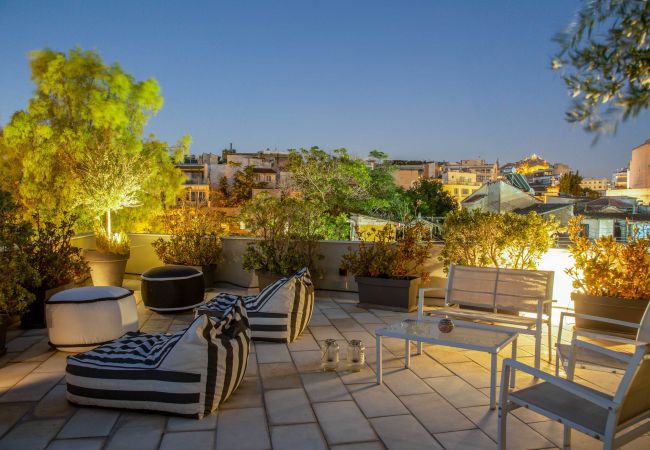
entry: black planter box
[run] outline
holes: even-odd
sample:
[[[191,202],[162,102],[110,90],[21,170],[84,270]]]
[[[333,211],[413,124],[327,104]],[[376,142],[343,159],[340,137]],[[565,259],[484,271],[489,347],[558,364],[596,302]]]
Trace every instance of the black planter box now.
[[[641,300],[625,300],[620,298],[614,297],[595,296],[582,294],[574,292],[570,295],[574,302],[574,306],[576,314],[584,314],[602,317],[634,323],[640,323],[649,301],[645,299]],[[576,318],[576,326],[579,328],[612,333],[635,337],[638,330],[633,328],[583,319]]]
[[[359,292],[359,301],[361,306],[382,308],[391,310],[411,312],[417,310],[417,294],[421,279],[418,277],[411,277],[404,279],[376,278],[371,277],[355,277]]]

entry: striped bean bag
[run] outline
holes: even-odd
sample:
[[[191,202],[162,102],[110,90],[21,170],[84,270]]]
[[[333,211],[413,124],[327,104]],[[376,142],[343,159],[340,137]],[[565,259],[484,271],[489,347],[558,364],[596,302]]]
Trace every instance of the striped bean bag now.
[[[118,339],[89,351],[68,358],[66,370],[67,397],[70,402],[83,405],[155,411],[200,419],[213,411],[230,396],[239,385],[245,373],[250,349],[250,327],[243,301],[233,303],[220,319],[207,316],[197,317],[186,330],[171,334],[160,333],[150,334],[131,332]]]
[[[308,269],[304,268],[292,276],[280,279],[265,288],[256,296],[241,296],[223,293],[217,295],[197,309],[197,315],[206,314],[219,317],[234,302],[242,299],[245,303],[251,325],[252,339],[258,341],[281,342],[292,342],[297,339],[308,324],[311,318],[314,306],[314,287]]]

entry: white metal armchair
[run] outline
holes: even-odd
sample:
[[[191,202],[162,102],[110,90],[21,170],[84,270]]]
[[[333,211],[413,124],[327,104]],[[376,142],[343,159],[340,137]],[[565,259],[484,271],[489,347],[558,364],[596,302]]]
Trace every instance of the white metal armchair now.
[[[564,448],[570,448],[571,429],[576,429],[602,441],[606,450],[619,447],[650,430],[650,344],[637,345],[634,352],[629,358],[624,375],[616,391],[615,396],[611,396],[568,380],[557,377],[511,359],[506,359],[503,363],[499,412],[498,449],[506,449],[507,423],[508,412],[523,406],[564,425]],[[507,385],[512,370],[523,371],[544,381],[514,392],[509,392]],[[582,347],[597,351],[604,350],[599,347],[582,341],[574,341],[575,347]],[[572,357],[569,362],[569,373],[574,372],[571,366],[576,361]]]
[[[607,349],[591,344],[585,343],[578,346],[572,344],[577,341],[585,342],[580,338],[589,338],[616,344],[627,344],[634,345],[650,342],[650,303],[639,324],[621,321],[602,317],[566,312],[561,312],[558,336],[556,347],[556,376],[559,376],[560,365],[565,371],[568,378],[572,379],[572,373],[570,373],[569,361],[573,358],[575,362],[573,366],[587,369],[607,371],[618,373],[624,371],[632,356],[631,354]],[[561,342],[566,317],[580,318],[607,324],[626,326],[637,330],[636,339],[632,339],[590,330],[585,330],[574,327],[571,344]]]

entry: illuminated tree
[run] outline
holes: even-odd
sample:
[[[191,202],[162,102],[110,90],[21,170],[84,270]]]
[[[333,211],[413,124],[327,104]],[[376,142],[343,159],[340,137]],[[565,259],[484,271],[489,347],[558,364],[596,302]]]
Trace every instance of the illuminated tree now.
[[[552,69],[563,71],[562,78],[574,100],[565,117],[571,123],[581,123],[588,132],[615,131],[618,123],[638,114],[650,106],[650,50],[648,36],[650,25],[650,2],[646,0],[588,0],[567,29],[554,38],[561,48],[552,60]]]
[[[117,64],[105,65],[97,53],[76,48],[66,54],[49,50],[40,50],[30,53],[31,77],[37,87],[26,110],[16,112],[3,131],[4,144],[10,148],[9,156],[16,166],[10,169],[3,166],[1,175],[13,177],[18,187],[18,198],[29,212],[38,211],[44,218],[55,217],[64,210],[77,212],[81,225],[86,227],[102,218],[106,220],[107,233],[111,231],[111,213],[139,204],[140,214],[152,212],[174,201],[182,186],[183,175],[175,168],[167,146],[152,137],[143,142],[143,130],[148,121],[161,107],[163,102],[157,82],[152,79],[137,81]],[[189,144],[189,138],[185,138],[175,153],[183,153]]]

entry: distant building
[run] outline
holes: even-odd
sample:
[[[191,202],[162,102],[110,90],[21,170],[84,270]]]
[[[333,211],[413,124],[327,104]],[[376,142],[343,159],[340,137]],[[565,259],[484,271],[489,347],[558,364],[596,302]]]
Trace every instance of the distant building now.
[[[628,167],[627,167],[616,170],[613,174],[611,181],[611,189],[630,189],[629,181],[629,177],[630,171]]]
[[[448,171],[442,174],[443,189],[451,195],[459,204],[467,197],[474,192],[481,188],[481,184],[477,180],[477,174],[472,172]]]
[[[512,185],[502,180],[494,182],[486,183],[479,189],[461,202],[462,207],[469,210],[479,209],[486,212],[503,213],[512,211],[517,209],[526,208],[538,204],[542,202],[531,195]]]
[[[538,155],[534,153],[532,155],[521,160],[515,163],[516,172],[525,175],[531,174],[537,171],[542,170],[548,169],[550,166],[549,162],[545,160]]]
[[[185,187],[182,197],[177,200],[178,205],[188,205],[197,207],[210,206],[210,184],[208,174],[208,164],[200,162],[194,155],[186,156],[183,162],[175,165],[186,176]]]
[[[583,216],[582,224],[589,238],[594,239],[605,236],[613,236],[616,240],[624,241],[635,234],[644,236],[650,233],[650,207],[639,205],[637,198],[622,196],[616,197],[604,197],[576,206],[576,213]]]
[[[648,140],[641,145],[633,149],[630,163],[629,182],[629,189],[643,189],[650,188],[650,140]]]
[[[579,185],[583,188],[590,189],[604,195],[607,190],[609,189],[610,185],[610,180],[607,178],[584,178]]]
[[[415,186],[420,179],[436,178],[438,175],[438,167],[436,162],[415,160],[411,161],[405,160],[393,160],[388,162],[398,167],[392,174],[396,184],[405,189],[409,189]]]
[[[462,160],[458,162],[444,162],[440,164],[443,166],[443,172],[448,171],[462,172],[463,171],[475,173],[477,176],[477,182],[481,184],[490,181],[495,181],[499,174],[499,167],[497,162],[493,163],[489,163],[482,159],[473,159],[469,160]]]

